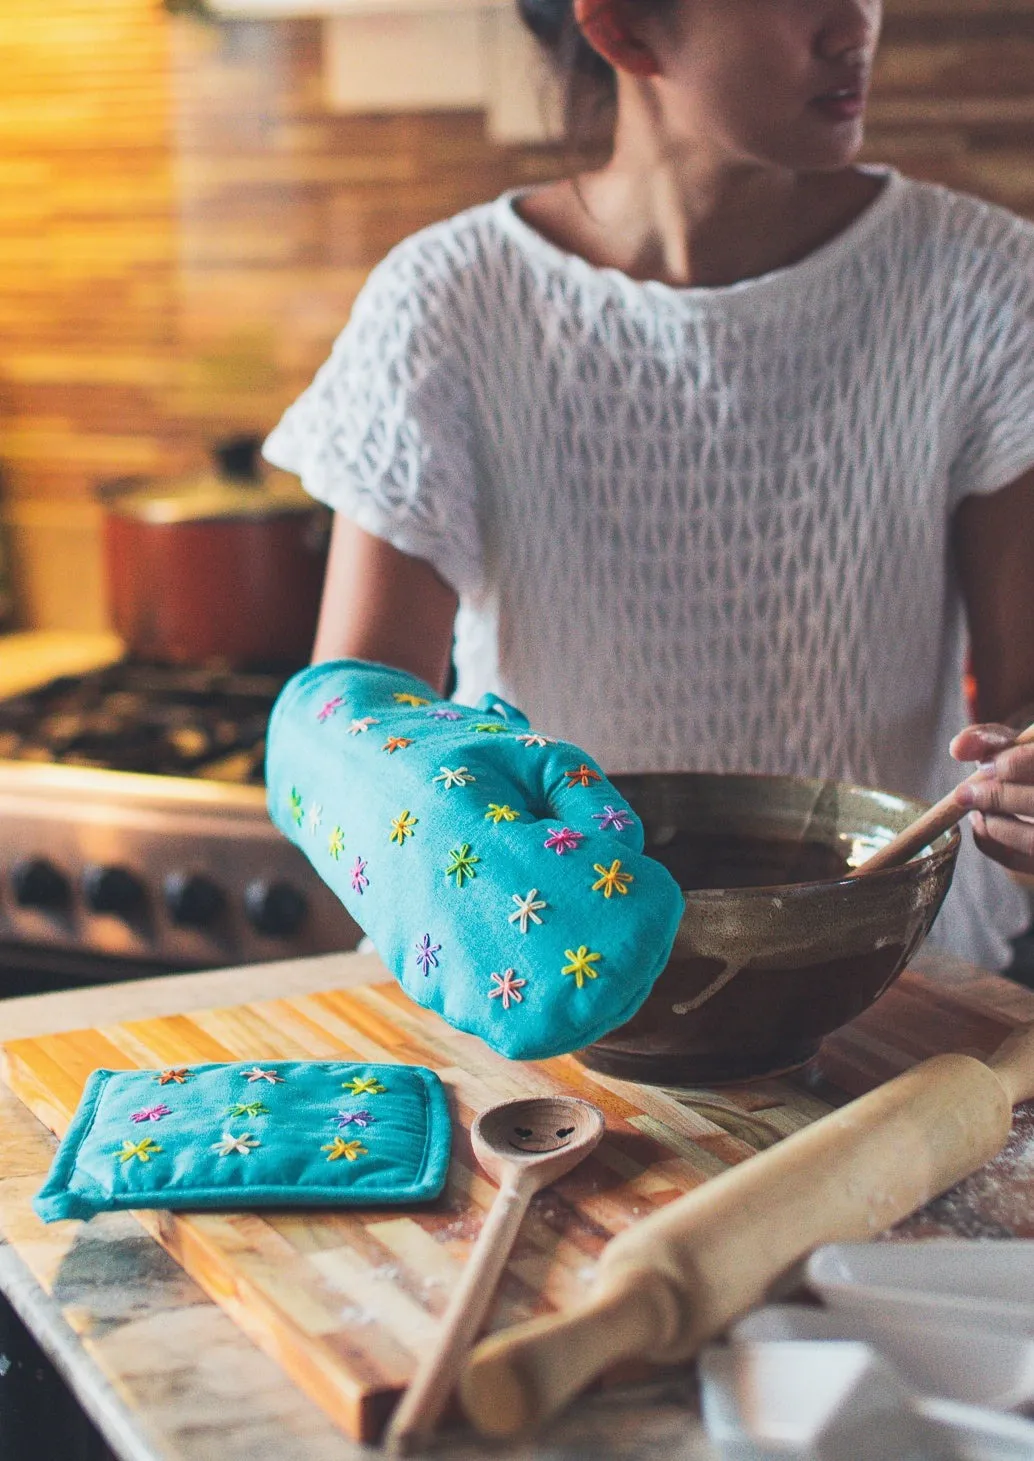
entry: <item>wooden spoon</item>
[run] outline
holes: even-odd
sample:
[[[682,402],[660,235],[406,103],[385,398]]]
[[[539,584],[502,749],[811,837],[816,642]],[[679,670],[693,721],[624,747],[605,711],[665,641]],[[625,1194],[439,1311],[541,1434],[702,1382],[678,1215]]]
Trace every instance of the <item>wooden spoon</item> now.
[[[957,794],[960,787],[979,778],[976,773],[966,779],[853,871],[853,876],[860,876],[897,866],[905,862],[962,819],[970,809],[957,802]],[[1015,737],[1014,746],[1034,743],[1034,724]]]
[[[445,1314],[436,1346],[425,1354],[386,1431],[385,1447],[397,1455],[428,1438],[455,1386],[465,1354],[478,1334],[532,1196],[576,1167],[597,1146],[606,1128],[601,1110],[577,1098],[545,1097],[504,1102],[477,1115],[470,1132],[473,1150],[479,1164],[500,1187]]]

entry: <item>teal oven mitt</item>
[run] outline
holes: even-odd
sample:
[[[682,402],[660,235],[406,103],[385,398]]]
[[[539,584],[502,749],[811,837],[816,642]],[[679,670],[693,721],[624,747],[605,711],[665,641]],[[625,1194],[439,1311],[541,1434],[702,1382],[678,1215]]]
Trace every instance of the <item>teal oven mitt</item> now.
[[[288,682],[273,709],[268,734],[266,775],[271,819],[304,853],[364,930],[410,997],[512,1059],[540,1059],[583,1047],[629,1019],[643,1003],[670,953],[685,902],[676,882],[660,863],[644,854],[642,823],[591,759],[575,746],[532,732],[521,713],[487,695],[476,710],[442,700],[417,677],[381,665],[345,660],[310,667]]]
[[[274,1060],[255,1063],[207,1063],[163,1070],[93,1071],[33,1209],[45,1221],[87,1217],[109,1209],[238,1209],[264,1207],[347,1206],[411,1203],[434,1199],[445,1184],[452,1131],[444,1088],[436,1075],[424,1067],[350,1062]]]

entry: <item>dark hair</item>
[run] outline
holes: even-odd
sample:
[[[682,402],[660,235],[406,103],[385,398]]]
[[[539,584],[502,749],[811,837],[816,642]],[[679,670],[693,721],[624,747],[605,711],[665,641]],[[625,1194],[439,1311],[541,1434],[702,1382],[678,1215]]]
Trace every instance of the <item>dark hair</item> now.
[[[521,19],[550,55],[564,86],[564,118],[568,137],[584,140],[594,137],[611,122],[616,98],[615,73],[610,64],[589,45],[575,22],[572,0],[516,0]]]

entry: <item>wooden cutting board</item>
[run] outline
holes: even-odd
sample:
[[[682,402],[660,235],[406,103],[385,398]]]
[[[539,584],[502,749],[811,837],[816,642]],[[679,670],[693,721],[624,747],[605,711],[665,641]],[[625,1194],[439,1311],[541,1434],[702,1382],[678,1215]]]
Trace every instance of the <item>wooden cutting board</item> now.
[[[963,1006],[919,977],[907,975],[875,1008],[827,1043],[816,1066],[800,1077],[715,1092],[673,1094],[600,1076],[567,1057],[525,1066],[509,1062],[410,1002],[392,983],[10,1041],[4,1048],[7,1082],[26,1105],[59,1136],[67,1128],[89,1071],[251,1059],[339,1058],[424,1064],[437,1072],[450,1091],[455,1127],[454,1153],[447,1189],[435,1204],[423,1207],[250,1213],[137,1213],[143,1226],[338,1425],[360,1440],[375,1438],[431,1336],[495,1191],[472,1161],[468,1130],[476,1111],[508,1097],[568,1091],[592,1100],[607,1113],[608,1135],[593,1157],[535,1201],[504,1278],[489,1329],[568,1304],[584,1289],[607,1238],[705,1180],[826,1112],[833,1105],[888,1078],[923,1056],[951,1048],[989,1051],[1008,1033],[1007,1021]],[[1034,1236],[1034,1211],[1026,1185],[1019,1220],[993,1234]],[[929,1210],[920,1232],[951,1232],[959,1225]]]

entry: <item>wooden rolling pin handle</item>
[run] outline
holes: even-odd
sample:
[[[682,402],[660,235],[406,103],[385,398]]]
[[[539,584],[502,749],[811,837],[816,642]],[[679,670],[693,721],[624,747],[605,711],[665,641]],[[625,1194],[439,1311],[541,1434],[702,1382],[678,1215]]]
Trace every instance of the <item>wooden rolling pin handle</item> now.
[[[666,1276],[638,1271],[618,1275],[597,1290],[588,1302],[565,1314],[562,1328],[552,1314],[520,1326],[520,1344],[515,1348],[507,1331],[490,1337],[478,1347],[476,1366],[469,1366],[459,1381],[463,1408],[482,1434],[504,1438],[527,1431],[541,1416],[558,1412],[592,1377],[630,1357],[646,1354],[659,1342],[666,1345],[674,1339],[678,1328],[678,1307]]]
[[[951,792],[931,807],[914,822],[868,858],[854,870],[854,876],[863,876],[903,864],[960,821],[970,810],[957,801],[958,788],[976,779],[977,772],[963,781]],[[1034,725],[1030,725],[1015,738],[1014,745],[1022,745],[1034,742]]]
[[[1016,1028],[996,1051],[988,1057],[986,1063],[1001,1083],[1012,1106],[1034,1099],[1034,1025],[1024,1025]]]

